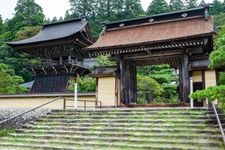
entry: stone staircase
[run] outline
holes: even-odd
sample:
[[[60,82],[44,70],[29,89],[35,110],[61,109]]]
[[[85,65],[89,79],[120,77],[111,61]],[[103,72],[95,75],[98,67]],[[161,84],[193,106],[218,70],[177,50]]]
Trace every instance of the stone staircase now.
[[[141,108],[131,109],[126,108],[122,109],[113,109],[80,111],[66,110],[68,111],[56,110],[37,121],[26,124],[21,129],[17,129],[15,133],[10,133],[9,136],[0,138],[0,150],[32,150],[36,149],[53,150],[82,150],[87,149],[106,150],[131,150],[136,149],[140,150],[151,149],[183,149],[194,150],[198,149],[211,150],[224,150],[221,136],[212,110],[202,109],[197,109],[191,110],[187,108],[165,108],[157,109]]]

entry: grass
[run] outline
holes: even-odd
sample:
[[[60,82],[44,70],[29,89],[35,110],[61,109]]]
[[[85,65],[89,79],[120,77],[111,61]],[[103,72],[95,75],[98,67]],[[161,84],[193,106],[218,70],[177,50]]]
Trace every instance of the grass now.
[[[9,133],[11,133],[16,132],[12,129],[0,129],[0,137],[4,137],[9,135]]]

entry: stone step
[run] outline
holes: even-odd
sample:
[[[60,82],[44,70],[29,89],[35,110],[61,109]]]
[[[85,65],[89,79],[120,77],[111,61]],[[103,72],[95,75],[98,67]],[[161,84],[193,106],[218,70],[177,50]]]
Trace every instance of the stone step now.
[[[64,141],[62,140],[69,141],[70,143],[71,139],[73,141],[86,141],[101,140],[110,142],[112,141],[117,142],[115,141],[122,142],[120,141],[127,142],[132,142],[136,143],[136,142],[144,144],[145,143],[171,143],[191,144],[208,145],[206,144],[212,145],[216,145],[221,144],[221,142],[217,140],[211,139],[196,138],[186,139],[187,138],[183,139],[171,138],[170,139],[166,138],[160,138],[158,137],[157,139],[149,138],[144,138],[126,137],[108,137],[94,136],[90,136],[72,135],[67,135],[69,136],[64,135],[62,136],[52,136],[51,139],[49,135],[48,138],[48,140],[52,142],[53,141],[58,141],[58,139],[62,139],[59,141]],[[32,138],[35,137],[35,140],[41,140],[45,139],[45,136],[43,135],[38,135],[38,134],[34,136],[34,135],[32,137],[20,135],[18,134],[19,135],[9,137],[1,138],[2,141],[10,141],[15,140],[34,139]]]
[[[154,148],[159,149],[166,149],[164,148],[171,149],[191,149],[202,148],[200,147],[207,149],[212,148],[210,149],[220,148],[220,146],[211,145],[209,144],[202,145],[194,144],[196,145],[191,144],[181,143],[173,143],[175,144],[169,143],[163,143],[165,144],[157,143],[143,143],[145,144],[129,142],[119,141],[112,141],[108,142],[100,140],[93,139],[92,141],[74,141],[76,140],[71,141],[67,140],[68,141],[62,141],[61,139],[57,140],[57,138],[55,141],[31,139],[25,139],[19,140],[21,139],[15,139],[17,140],[13,140],[10,142],[14,143],[16,142],[17,144],[26,142],[32,145],[34,144],[38,144],[41,145],[40,148],[43,147],[50,146],[51,144],[51,148],[55,148],[54,147],[59,145],[62,148],[73,148],[71,149],[78,147],[94,146],[105,147],[105,146],[109,148],[114,147],[118,147],[118,149],[122,148],[135,149],[150,149]],[[0,146],[2,142],[4,144],[5,141],[1,140],[0,142]],[[10,140],[9,140],[5,142],[8,142],[8,144]]]
[[[21,131],[17,133],[12,133],[9,135],[14,136],[35,136],[33,137],[40,136],[39,132],[40,133],[44,136],[43,137],[49,138],[52,137],[54,138],[57,134],[58,135],[61,137],[65,138],[64,135],[69,136],[70,139],[72,135],[92,136],[94,135],[97,136],[110,137],[108,136],[123,137],[134,137],[143,138],[141,137],[150,138],[164,137],[173,138],[203,138],[207,139],[210,138],[221,139],[221,137],[220,133],[211,134],[203,133],[194,133],[190,132],[180,133],[163,133],[141,132],[137,132],[117,131],[119,132],[111,131],[77,131],[57,130],[48,130],[24,129],[19,129],[23,131]]]
[[[151,107],[134,108],[120,107],[122,108],[109,108],[93,109],[86,109],[88,110],[80,109],[75,109],[77,110],[71,109],[64,110],[60,109],[55,109],[51,111],[56,112],[130,112],[143,111],[141,112],[148,111],[160,111],[158,112],[167,111],[192,111],[190,112],[206,111],[213,112],[213,110],[206,107],[202,108],[204,107],[195,108],[185,107],[155,107],[149,108]]]
[[[37,129],[56,130],[61,129],[59,130],[70,131],[85,131],[89,130],[94,131],[120,131],[137,132],[188,132],[205,133],[209,133],[214,134],[212,133],[217,133],[219,132],[219,128],[211,129],[213,128],[204,129],[204,128],[200,130],[201,129],[197,129],[177,128],[164,128],[160,127],[154,128],[145,128],[139,127],[133,128],[128,127],[130,128],[116,127],[102,127],[94,126],[96,127],[88,126],[71,126],[67,127],[61,126],[62,127],[57,126],[53,126],[35,125],[37,126],[30,125],[26,125],[23,127],[28,128]]]
[[[37,125],[54,126],[59,126],[59,127],[63,126],[67,127],[68,126],[101,126],[105,127],[109,126],[118,127],[136,127],[134,126],[141,127],[149,128],[154,127],[162,127],[174,128],[181,127],[189,129],[189,128],[193,128],[197,129],[202,128],[218,128],[218,125],[216,124],[188,124],[172,123],[174,124],[168,123],[142,123],[140,124],[139,122],[129,123],[130,124],[121,122],[120,123],[116,122],[111,123],[105,122],[93,122],[85,123],[87,122],[79,123],[71,123],[53,122],[30,122],[24,125],[25,128],[27,124],[30,125]]]
[[[76,114],[81,115],[85,114],[90,115],[95,114],[100,115],[104,114],[111,115],[138,115],[147,114],[151,115],[156,114],[161,115],[165,114],[163,115],[169,114],[174,115],[179,114],[177,115],[182,114],[186,114],[186,115],[190,114],[194,115],[209,114],[214,114],[214,112],[208,111],[129,111],[131,112],[127,111],[110,111],[112,112],[108,111],[109,112],[105,111],[106,112],[102,111],[102,112],[97,111],[93,111],[85,112],[86,111],[79,112],[75,111],[67,112],[68,111],[64,112],[54,112],[54,111],[50,114],[57,114],[72,115]]]
[[[212,114],[213,115],[169,115],[171,114],[167,115],[160,116],[158,115],[127,115],[128,116],[120,115],[109,115],[105,114],[99,115],[96,114],[92,115],[77,115],[79,114],[71,115],[61,115],[54,114],[46,116],[46,118],[53,119],[65,118],[70,119],[75,119],[79,118],[79,119],[83,118],[100,119],[106,118],[109,119],[122,118],[126,117],[126,119],[144,119],[142,118],[151,119],[165,119],[169,118],[178,119],[187,119],[185,118],[192,119],[216,119],[216,116]]]
[[[87,118],[79,119],[80,118],[75,119],[57,118],[51,118],[53,119],[45,118],[41,118],[36,121],[51,122],[61,122],[68,123],[85,122],[127,122],[131,123],[129,122],[135,123],[133,122],[146,123],[164,123],[168,122],[172,123],[177,122],[178,124],[178,122],[182,124],[183,123],[195,123],[193,124],[202,123],[216,123],[216,120],[214,119],[188,119],[190,118],[180,119],[167,118],[163,119],[147,119],[143,118],[143,119],[123,118],[107,119],[108,118],[98,119]]]

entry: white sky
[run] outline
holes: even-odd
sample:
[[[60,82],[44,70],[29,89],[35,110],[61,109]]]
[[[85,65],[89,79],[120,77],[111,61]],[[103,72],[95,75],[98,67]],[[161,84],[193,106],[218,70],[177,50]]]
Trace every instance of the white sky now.
[[[70,9],[69,0],[35,0],[43,9],[44,13],[46,17],[51,19],[55,16],[58,18],[62,16],[63,18],[67,9],[68,11],[69,7]],[[14,13],[14,9],[16,5],[17,1],[18,0],[0,0],[0,13],[5,21],[6,17],[7,18],[11,19]],[[144,10],[146,10],[148,6],[152,0],[141,0]],[[205,0],[205,2],[211,2],[214,0]],[[168,1],[170,0],[166,0]]]

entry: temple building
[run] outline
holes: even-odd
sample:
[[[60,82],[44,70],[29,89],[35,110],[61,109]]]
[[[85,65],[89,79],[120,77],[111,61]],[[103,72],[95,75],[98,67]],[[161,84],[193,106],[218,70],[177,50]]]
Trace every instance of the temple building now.
[[[82,53],[82,48],[89,46],[93,43],[93,41],[88,24],[85,18],[76,19],[57,23],[55,23],[44,25],[42,29],[38,34],[33,37],[24,40],[13,42],[8,42],[7,44],[14,48],[18,50],[29,54],[41,59],[41,64],[37,65],[31,65],[26,68],[35,75],[35,80],[31,89],[30,93],[61,93],[66,92],[69,84],[70,79],[90,73],[88,69],[83,67],[83,61],[85,57],[83,51]]]
[[[109,23],[105,24],[104,28],[98,40],[93,45],[92,38],[88,24],[85,18],[81,18],[62,22],[44,25],[42,29],[36,36],[20,41],[7,43],[12,47],[18,50],[43,59],[40,65],[27,67],[36,77],[30,93],[47,93],[66,92],[70,79],[90,73],[89,70],[83,67],[82,63],[84,59],[92,60],[100,55],[108,55],[116,61],[116,66],[103,67],[98,68],[89,75],[95,78],[97,82],[96,93],[96,101],[101,101],[104,106],[119,106],[123,104],[129,105],[137,102],[137,82],[136,71],[138,66],[147,66],[163,64],[168,64],[173,68],[179,71],[179,99],[181,103],[189,103],[188,95],[192,86],[194,91],[216,85],[217,71],[208,69],[209,61],[209,55],[213,50],[214,28],[212,18],[209,14],[209,6],[206,5],[202,7],[174,12],[155,15],[140,18]]]
[[[155,65],[162,64],[168,64],[173,68],[179,70],[179,96],[180,102],[189,103],[189,99],[188,96],[190,92],[190,80],[192,76],[194,90],[208,88],[206,87],[216,85],[216,71],[208,69],[209,59],[209,55],[213,50],[213,41],[215,33],[212,18],[209,14],[209,6],[206,6],[197,8],[162,14],[154,15],[142,18],[114,22],[106,24],[98,40],[92,45],[84,50],[92,57],[96,57],[99,55],[110,55],[117,62],[119,84],[118,84],[120,96],[118,100],[124,104],[129,104],[136,103],[137,99],[137,85],[136,70],[137,66]],[[113,85],[112,89],[114,89],[114,83]]]

